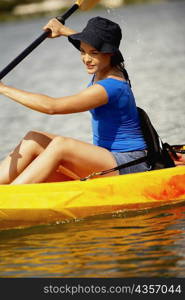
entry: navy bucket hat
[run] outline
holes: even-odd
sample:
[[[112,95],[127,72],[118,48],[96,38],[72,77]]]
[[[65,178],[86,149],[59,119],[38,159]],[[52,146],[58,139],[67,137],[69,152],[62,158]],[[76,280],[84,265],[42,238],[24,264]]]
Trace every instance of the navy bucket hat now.
[[[121,53],[119,49],[120,42],[122,38],[122,34],[120,26],[112,21],[98,16],[90,19],[85,27],[82,32],[70,35],[68,39],[79,51],[80,49],[80,43],[81,41],[91,45],[92,46],[99,51],[103,53],[116,53],[120,56],[120,61],[124,61]]]

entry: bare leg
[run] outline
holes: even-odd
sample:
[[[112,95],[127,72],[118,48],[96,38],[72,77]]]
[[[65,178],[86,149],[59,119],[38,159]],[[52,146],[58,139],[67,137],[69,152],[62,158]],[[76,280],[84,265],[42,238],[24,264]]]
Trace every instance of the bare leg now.
[[[0,164],[0,184],[6,184],[11,182],[30,164],[47,146],[55,136],[56,135],[53,135],[41,132],[32,131],[27,134],[26,135],[20,143]]]
[[[45,149],[45,150],[40,153],[24,170],[12,183],[13,184],[33,183],[37,183],[46,181],[49,176],[55,171],[60,164],[75,174],[80,177],[86,176],[95,171],[98,171],[115,167],[116,165],[115,159],[109,151],[103,148],[99,147],[73,139],[69,138],[59,137],[54,137],[51,141]],[[119,172],[114,172],[109,175],[117,175]]]

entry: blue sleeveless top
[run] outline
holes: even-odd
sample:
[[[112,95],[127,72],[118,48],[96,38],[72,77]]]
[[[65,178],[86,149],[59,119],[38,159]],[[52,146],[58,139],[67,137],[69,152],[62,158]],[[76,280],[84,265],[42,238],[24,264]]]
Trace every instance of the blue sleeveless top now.
[[[104,88],[107,93],[108,97],[108,103],[99,107],[90,110],[92,117],[93,142],[94,144],[105,148],[112,152],[124,152],[147,149],[147,147],[142,134],[140,124],[138,113],[133,93],[128,83],[124,81],[122,81],[112,78],[108,78],[95,82]],[[93,83],[93,79],[92,82],[87,86],[91,86]]]

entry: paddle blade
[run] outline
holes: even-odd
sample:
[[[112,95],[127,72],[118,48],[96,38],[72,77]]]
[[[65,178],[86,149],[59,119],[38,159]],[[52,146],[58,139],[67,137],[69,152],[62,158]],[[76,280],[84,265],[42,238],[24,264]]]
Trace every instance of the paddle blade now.
[[[88,10],[94,7],[100,0],[77,0],[76,3],[79,7],[80,9],[86,11],[84,10]]]

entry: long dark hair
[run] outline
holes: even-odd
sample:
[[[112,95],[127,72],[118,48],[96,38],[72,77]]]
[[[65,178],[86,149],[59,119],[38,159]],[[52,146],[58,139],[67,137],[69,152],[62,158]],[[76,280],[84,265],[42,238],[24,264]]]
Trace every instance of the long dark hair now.
[[[111,58],[111,65],[117,67],[123,74],[127,82],[129,83],[130,87],[131,87],[131,83],[127,70],[126,71],[125,67],[124,59],[120,51],[118,52],[116,52]]]

